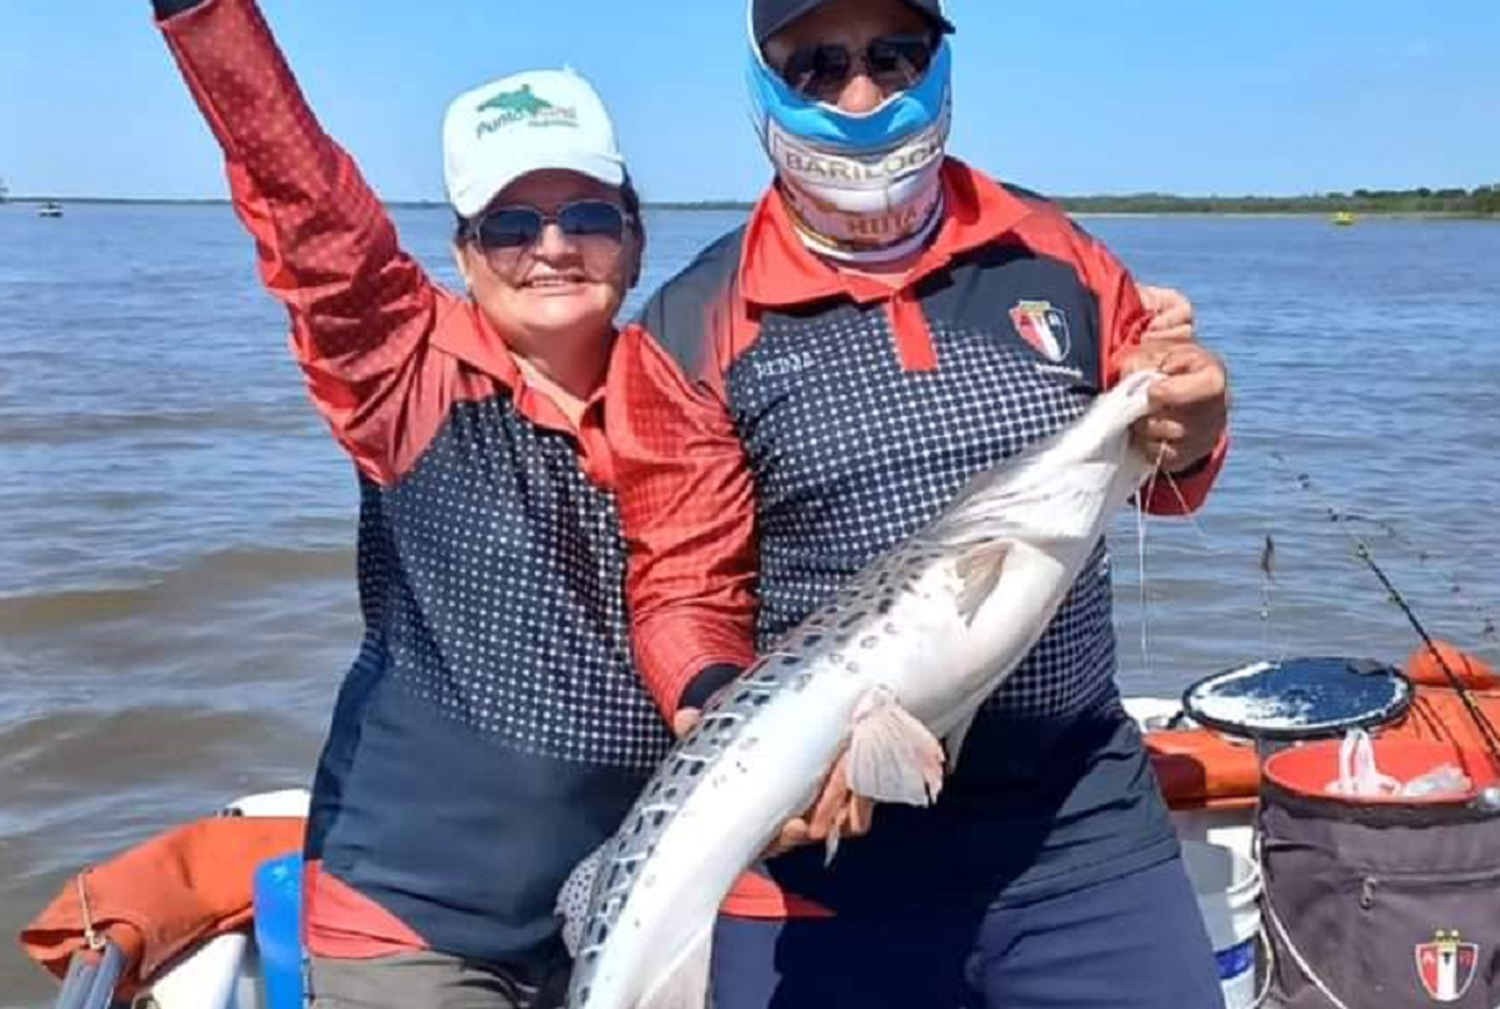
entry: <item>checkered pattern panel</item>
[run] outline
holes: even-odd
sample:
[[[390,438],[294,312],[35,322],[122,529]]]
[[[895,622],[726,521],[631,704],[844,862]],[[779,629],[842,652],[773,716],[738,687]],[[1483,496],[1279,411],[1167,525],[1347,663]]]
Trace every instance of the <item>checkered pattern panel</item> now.
[[[1086,410],[1094,392],[1042,366],[1011,337],[933,320],[932,333],[939,366],[935,371],[903,371],[894,333],[882,308],[843,304],[818,313],[815,324],[787,315],[763,316],[760,340],[730,369],[729,398],[757,478],[761,578],[758,647],[766,648],[881,552],[898,543],[936,516],[968,479],[1070,423]],[[996,714],[1019,718],[1062,718],[1090,708],[1113,690],[1114,648],[1108,555],[1101,543],[1044,636],[1024,664],[985,705]]]
[[[389,491],[366,485],[359,572],[367,622],[383,636],[394,680],[447,716],[528,754],[650,772],[669,748],[669,733],[631,664],[623,595],[624,547],[612,496],[586,480],[567,436],[538,428],[516,414],[506,394],[482,402],[458,404],[417,466]]]

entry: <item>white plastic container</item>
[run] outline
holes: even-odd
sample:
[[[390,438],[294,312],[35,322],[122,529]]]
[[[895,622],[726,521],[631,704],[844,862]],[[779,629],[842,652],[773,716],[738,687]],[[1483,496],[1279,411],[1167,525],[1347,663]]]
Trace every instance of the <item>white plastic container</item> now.
[[[1226,1009],[1252,1009],[1256,1002],[1257,948],[1262,927],[1259,902],[1262,886],[1261,872],[1255,860],[1226,846],[1185,840],[1181,844],[1184,862],[1216,957]]]
[[[152,984],[149,999],[139,998],[136,1004],[149,1006],[153,1009],[258,1009],[258,1003],[243,1003],[239,992],[248,941],[246,933],[236,932],[216,937],[199,947]]]

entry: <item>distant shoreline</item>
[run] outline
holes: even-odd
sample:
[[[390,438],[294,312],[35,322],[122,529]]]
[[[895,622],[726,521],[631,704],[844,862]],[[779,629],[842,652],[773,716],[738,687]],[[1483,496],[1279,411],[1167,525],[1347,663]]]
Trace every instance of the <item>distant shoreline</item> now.
[[[75,196],[12,196],[0,201],[0,207],[10,204],[40,205],[48,202],[66,205],[181,206],[229,206],[231,201],[225,198],[150,198]],[[719,211],[724,210],[748,210],[755,206],[753,202],[726,201],[662,202],[645,201],[643,206],[650,209]],[[423,200],[419,201],[385,201],[384,206],[395,209],[448,210],[450,205],[442,201]]]
[[[1219,198],[1177,197],[1090,197],[1054,197],[1054,201],[1072,216],[1092,218],[1156,218],[1160,217],[1283,218],[1324,217],[1343,212],[1362,218],[1395,219],[1500,221],[1500,212],[1410,206],[1410,199],[1397,207],[1353,199],[1345,201],[1270,197]],[[230,206],[228,198],[158,198],[27,196],[0,199],[0,209],[6,205],[35,206],[51,202],[66,205],[193,207],[202,206]],[[645,209],[685,212],[748,212],[755,204],[749,201],[645,201]],[[440,201],[388,201],[385,206],[392,209],[446,211],[449,205]]]

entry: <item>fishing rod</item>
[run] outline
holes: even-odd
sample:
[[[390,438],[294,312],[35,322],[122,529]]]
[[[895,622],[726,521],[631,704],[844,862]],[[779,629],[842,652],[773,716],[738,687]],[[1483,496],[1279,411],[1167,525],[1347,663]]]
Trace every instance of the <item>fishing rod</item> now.
[[[1365,563],[1381,582],[1393,602],[1400,608],[1463,702],[1476,723],[1496,765],[1500,770],[1500,735],[1479,706],[1409,605],[1374,558],[1368,546],[1356,536],[1356,556]]]
[[[1497,769],[1500,769],[1500,733],[1482,710],[1405,598],[1375,559],[1373,551],[1365,540],[1349,528],[1348,517],[1324,498],[1313,485],[1311,477],[1307,473],[1299,472],[1294,475],[1302,490],[1318,498],[1334,523],[1340,525],[1354,543],[1356,557],[1371,570],[1386,590],[1391,601],[1397,605],[1434,659],[1463,703],[1475,723]],[[1273,452],[1271,457],[1284,466],[1287,460],[1279,453]],[[1275,549],[1268,538],[1267,551]],[[1267,563],[1263,554],[1262,567]]]

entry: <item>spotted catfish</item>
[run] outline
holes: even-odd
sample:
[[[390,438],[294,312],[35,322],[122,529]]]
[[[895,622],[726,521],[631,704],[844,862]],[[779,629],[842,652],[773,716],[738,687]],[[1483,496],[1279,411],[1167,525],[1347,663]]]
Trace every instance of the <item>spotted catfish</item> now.
[[[975,712],[1036,644],[1099,540],[1109,515],[1135,493],[1153,468],[1131,445],[1129,427],[1146,413],[1152,373],[1137,373],[1095,400],[1086,414],[1051,440],[975,478],[939,517],[900,546],[881,556],[709,702],[695,728],[672,751],[611,840],[573,874],[558,901],[576,963],[567,1003],[569,1009],[700,1009],[705,1003],[710,936],[718,907],[739,874],[752,864],[786,819],[804,810],[844,749],[851,789],[878,801],[925,805],[935,800]]]

